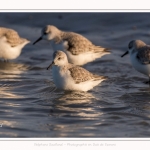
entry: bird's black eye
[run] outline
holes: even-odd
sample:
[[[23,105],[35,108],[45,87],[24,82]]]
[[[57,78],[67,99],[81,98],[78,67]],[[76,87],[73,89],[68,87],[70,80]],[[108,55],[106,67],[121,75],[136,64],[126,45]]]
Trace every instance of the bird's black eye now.
[[[60,60],[62,58],[60,57],[57,59]]]

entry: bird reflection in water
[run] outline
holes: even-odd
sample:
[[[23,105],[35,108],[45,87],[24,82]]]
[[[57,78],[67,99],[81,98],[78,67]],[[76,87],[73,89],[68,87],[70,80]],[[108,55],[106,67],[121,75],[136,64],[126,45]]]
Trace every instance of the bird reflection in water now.
[[[18,95],[14,93],[13,92],[14,88],[20,84],[18,81],[22,81],[21,76],[24,72],[25,71],[28,69],[28,66],[24,65],[25,64],[10,62],[6,62],[0,61],[0,97],[3,98],[18,98],[23,97]]]
[[[61,116],[66,115],[82,117],[96,117],[100,115],[101,113],[102,112],[96,113],[95,112],[95,111],[93,107],[92,108],[93,104],[95,106],[98,100],[95,96],[88,92],[84,92],[76,91],[71,92],[67,91],[63,92],[63,93],[57,90],[54,91],[48,95],[44,95],[47,97],[45,97],[47,102],[50,107],[50,114],[48,115],[56,115]]]

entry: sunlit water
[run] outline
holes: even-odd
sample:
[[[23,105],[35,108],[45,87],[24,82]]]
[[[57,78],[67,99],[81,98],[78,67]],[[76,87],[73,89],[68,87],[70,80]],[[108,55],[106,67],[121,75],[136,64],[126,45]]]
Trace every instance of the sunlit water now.
[[[0,26],[12,28],[18,31],[20,35],[32,41],[31,43],[24,47],[23,51],[20,57],[7,63],[0,61],[0,137],[150,137],[150,87],[142,82],[149,80],[148,78],[135,70],[132,66],[130,62],[129,56],[124,57],[120,57],[127,48],[129,41],[136,39],[140,39],[149,44],[150,44],[150,25],[149,21],[150,13],[138,13],[140,14],[128,13],[54,13],[0,13]],[[105,47],[111,48],[112,54],[104,56],[103,58],[83,66],[90,71],[97,74],[107,76],[108,80],[104,81],[98,86],[88,92],[67,92],[57,90],[53,83],[51,70],[47,71],[46,69],[51,62],[53,52],[48,41],[42,41],[33,46],[32,43],[40,36],[41,28],[47,24],[52,24],[64,30],[77,32],[85,36],[97,45]]]

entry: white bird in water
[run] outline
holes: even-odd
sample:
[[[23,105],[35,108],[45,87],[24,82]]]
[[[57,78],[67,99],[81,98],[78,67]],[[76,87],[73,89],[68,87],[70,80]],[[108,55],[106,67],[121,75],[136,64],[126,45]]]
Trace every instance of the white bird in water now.
[[[150,45],[145,45],[147,44],[140,40],[133,40],[129,42],[128,47],[129,50],[124,53],[121,57],[123,57],[127,54],[129,53],[130,55],[130,59],[133,66],[136,70],[145,75],[149,77],[149,81],[148,82],[146,82],[150,84]]]
[[[21,53],[23,47],[30,42],[30,41],[24,38],[21,38],[15,30],[7,28],[1,27],[0,28],[0,58],[4,59],[5,61],[13,59],[16,59]]]
[[[102,81],[107,79],[106,77],[93,74],[85,69],[81,67],[73,65],[73,64],[68,63],[68,60],[66,54],[62,51],[55,51],[53,55],[53,60],[52,62],[47,69],[51,68],[52,66],[52,74],[53,80],[57,88],[62,90],[73,91],[86,91],[90,90],[97,85],[102,82]]]
[[[105,55],[110,53],[107,48],[104,48],[100,46],[95,46],[93,43],[83,36],[79,34],[72,32],[65,32],[60,30],[54,26],[50,25],[48,25],[42,29],[41,37],[36,40],[33,44],[33,45],[39,41],[43,39],[51,41],[52,46],[54,50],[63,50],[66,54],[70,63],[77,65],[83,65],[90,62],[94,61],[96,59],[100,58]]]

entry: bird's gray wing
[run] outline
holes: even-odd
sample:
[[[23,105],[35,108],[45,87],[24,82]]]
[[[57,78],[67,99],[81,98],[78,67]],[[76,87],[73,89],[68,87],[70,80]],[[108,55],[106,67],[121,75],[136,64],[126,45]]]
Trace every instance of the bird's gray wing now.
[[[139,61],[143,64],[150,64],[150,46],[147,46],[140,48],[138,51],[137,57]]]
[[[83,82],[94,79],[95,78],[92,73],[91,73],[85,69],[78,66],[75,66],[69,69],[70,73],[70,74],[75,82],[77,84],[81,82]]]
[[[71,32],[68,32],[65,36],[64,41],[66,40],[68,45],[67,47],[67,51],[71,52],[73,55],[77,55],[82,53],[95,52],[95,53],[98,52],[102,52],[106,50],[107,49],[100,46],[96,46],[90,41],[86,38],[83,36],[82,35]]]

